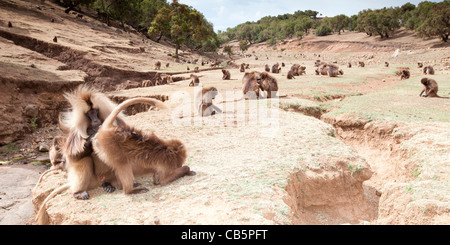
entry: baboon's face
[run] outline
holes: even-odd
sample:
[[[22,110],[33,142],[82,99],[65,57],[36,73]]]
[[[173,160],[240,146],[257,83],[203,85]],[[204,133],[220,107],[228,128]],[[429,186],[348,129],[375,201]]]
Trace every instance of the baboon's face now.
[[[421,83],[426,86],[430,85],[429,84],[429,83],[428,79],[425,78],[421,80]]]

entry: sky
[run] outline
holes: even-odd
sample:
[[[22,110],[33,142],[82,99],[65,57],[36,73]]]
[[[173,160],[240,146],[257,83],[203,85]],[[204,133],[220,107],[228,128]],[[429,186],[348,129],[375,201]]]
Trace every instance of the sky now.
[[[416,5],[425,0],[340,0],[310,0],[306,1],[294,0],[179,0],[178,2],[189,5],[201,12],[208,21],[212,23],[216,32],[220,30],[225,32],[227,28],[231,28],[248,21],[256,21],[265,16],[275,16],[288,13],[291,14],[298,10],[313,10],[319,12],[319,17],[332,17],[340,14],[344,14],[348,16],[358,14],[359,11],[366,9],[380,9],[384,7],[399,7],[408,2]]]

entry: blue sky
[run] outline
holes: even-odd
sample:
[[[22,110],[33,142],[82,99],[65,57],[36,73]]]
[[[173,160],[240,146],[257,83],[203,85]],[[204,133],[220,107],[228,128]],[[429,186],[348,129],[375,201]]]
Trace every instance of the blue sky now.
[[[229,27],[234,27],[239,24],[248,21],[256,21],[265,16],[275,16],[287,13],[293,14],[296,10],[312,10],[317,11],[322,14],[322,17],[332,17],[341,14],[349,16],[353,15],[364,9],[379,9],[385,7],[397,7],[409,2],[417,6],[422,0],[346,0],[342,1],[334,0],[310,0],[306,1],[292,0],[179,0],[180,3],[190,5],[204,14],[207,20],[213,23],[215,31],[221,30],[224,31]]]

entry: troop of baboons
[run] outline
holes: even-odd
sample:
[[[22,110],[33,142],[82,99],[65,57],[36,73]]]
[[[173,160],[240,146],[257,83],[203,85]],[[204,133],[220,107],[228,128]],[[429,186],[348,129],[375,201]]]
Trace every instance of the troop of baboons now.
[[[48,224],[49,220],[46,211],[46,205],[54,196],[66,190],[70,191],[74,198],[82,200],[90,199],[88,191],[101,186],[108,193],[113,192],[117,189],[122,190],[126,194],[136,194],[145,192],[149,190],[134,183],[134,177],[139,175],[152,174],[154,185],[165,185],[181,177],[195,175],[188,166],[184,165],[187,157],[186,146],[178,139],[169,140],[161,139],[153,133],[146,133],[127,124],[124,120],[121,111],[127,107],[137,103],[146,103],[158,108],[167,109],[163,102],[148,98],[135,98],[116,104],[102,93],[86,85],[82,85],[73,91],[64,95],[71,107],[71,111],[60,114],[59,122],[63,135],[54,138],[49,153],[52,167],[40,176],[38,184],[46,174],[56,171],[67,171],[67,183],[53,190],[43,202],[36,217],[38,224]],[[258,99],[262,97],[269,99],[278,96],[279,85],[277,79],[269,73],[278,74],[286,64],[277,62],[270,68],[269,64],[265,64],[263,72],[256,71],[244,72],[250,68],[249,64],[242,63],[239,68],[244,74],[242,78],[242,97],[237,100],[248,99]],[[195,113],[200,116],[211,116],[224,111],[212,102],[219,93],[218,88],[209,86],[200,89],[195,93],[194,103]],[[332,77],[345,74],[336,64],[315,60],[316,74]],[[446,98],[438,96],[438,84],[434,79],[422,78],[421,83],[424,87],[419,96]],[[171,75],[160,73],[156,73],[155,82],[148,80],[141,81],[143,87],[172,83],[173,79]],[[306,67],[299,64],[293,64],[287,72],[287,79],[293,79],[306,73]],[[411,73],[408,67],[402,67],[398,72],[402,79],[410,79]],[[422,69],[423,74],[433,75],[435,70],[430,65],[423,67],[423,63],[418,63],[418,67]],[[199,76],[191,73],[189,86],[200,86]],[[230,80],[231,74],[228,69],[222,68],[222,80]],[[161,70],[161,62],[157,60],[154,64],[155,70]],[[358,67],[365,67],[364,62],[358,61]],[[194,71],[199,73],[199,67],[195,67]],[[389,67],[389,62],[385,62],[385,67]],[[348,61],[348,67],[353,66]],[[167,62],[166,68],[170,66]]]

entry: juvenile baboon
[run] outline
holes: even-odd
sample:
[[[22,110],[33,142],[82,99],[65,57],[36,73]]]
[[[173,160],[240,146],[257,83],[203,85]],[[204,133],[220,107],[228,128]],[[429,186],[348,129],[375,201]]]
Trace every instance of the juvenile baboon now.
[[[206,116],[214,115],[217,112],[222,113],[222,110],[213,104],[212,101],[217,96],[218,92],[218,90],[214,87],[206,87],[208,88],[203,88],[196,93],[195,98],[195,104],[194,104],[197,115]]]
[[[423,63],[419,62],[418,63],[418,68],[422,68],[423,67]]]
[[[155,62],[154,67],[155,70],[160,70],[161,66],[161,62],[160,61],[156,61],[158,62]]]
[[[277,63],[273,65],[272,68],[272,73],[280,73],[278,72],[282,69],[280,68],[279,67],[279,63]]]
[[[225,69],[222,69],[223,76],[222,79],[225,80],[230,80],[231,76],[231,75],[229,71]]]
[[[359,67],[365,67],[365,63],[361,61],[359,61]]]
[[[65,161],[66,163],[62,150],[62,148],[65,142],[66,138],[63,136],[55,136],[52,141],[52,145],[49,150],[49,157],[51,165],[51,167],[47,170],[42,173],[36,184],[36,186],[40,183],[42,179],[46,174],[60,170],[64,171],[66,170]]]
[[[198,86],[200,82],[198,76],[197,76],[193,74],[191,74],[190,77],[192,79],[189,85],[190,87],[197,86]]]
[[[166,63],[166,68],[169,68],[170,64],[171,63]]]
[[[434,97],[447,98],[448,100],[448,97],[441,97],[437,95],[438,90],[438,86],[437,82],[433,79],[427,78],[423,78],[422,77],[421,82],[424,86],[424,87],[419,96],[423,96],[421,95],[425,92],[424,98],[425,97]]]
[[[56,36],[53,38],[53,42],[57,43],[55,42],[57,42],[57,38]]]
[[[389,67],[389,62],[385,62],[385,67]]]
[[[265,65],[265,70],[266,72],[270,72],[270,68],[268,64]]]
[[[284,67],[285,67],[285,63],[283,61],[281,66]]]
[[[435,75],[434,74],[434,70],[432,66],[425,66],[423,69],[423,74]]]
[[[261,78],[258,83],[258,79],[257,82],[262,91],[266,91],[267,93],[267,98],[272,98],[272,95],[276,96],[276,92],[278,91],[278,85],[277,80],[268,73],[267,72],[263,72],[260,75]],[[271,93],[275,92],[274,93],[274,94]]]
[[[149,98],[133,98],[125,101],[118,105],[105,120],[93,140],[93,145],[94,151],[109,167],[113,169],[116,176],[123,188],[124,194],[134,194],[147,192],[148,188],[134,186],[134,176],[143,175],[153,173],[153,181],[155,185],[159,184],[164,185],[186,175],[194,175],[195,173],[187,166],[181,166],[185,163],[186,157],[186,148],[182,142],[178,140],[164,140],[157,137],[155,133],[145,133],[128,125],[125,123],[121,123],[116,126],[112,124],[122,109],[137,103],[146,103],[161,108],[165,108],[164,104],[157,100]]]
[[[245,63],[242,63],[240,67],[240,72],[245,72]]]
[[[405,79],[409,79],[410,77],[410,71],[407,69],[402,69],[401,72],[401,80]]]

